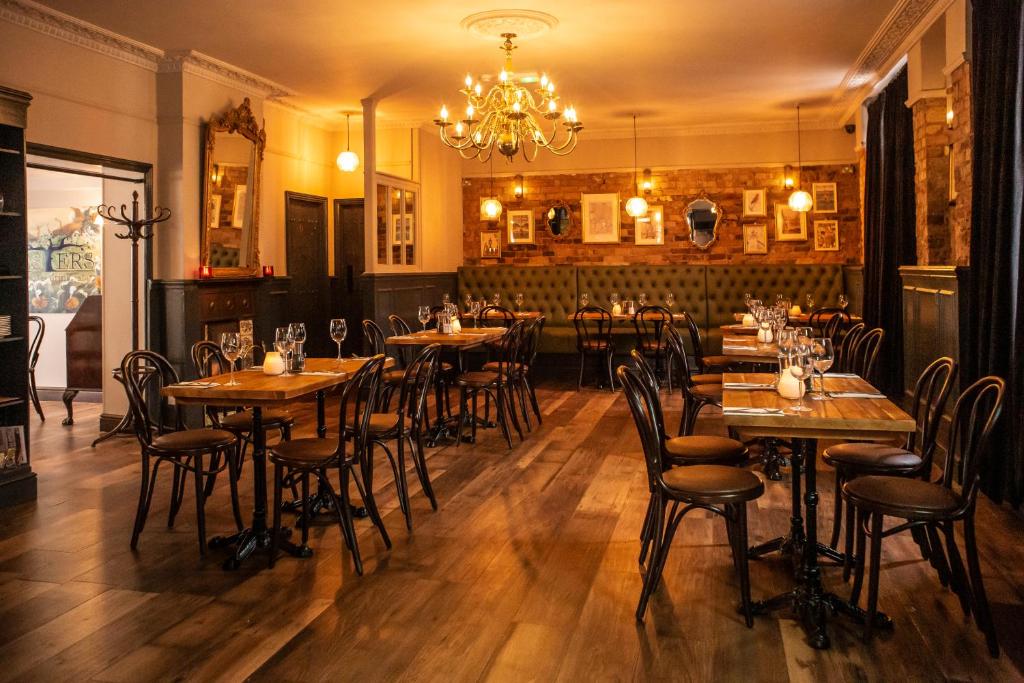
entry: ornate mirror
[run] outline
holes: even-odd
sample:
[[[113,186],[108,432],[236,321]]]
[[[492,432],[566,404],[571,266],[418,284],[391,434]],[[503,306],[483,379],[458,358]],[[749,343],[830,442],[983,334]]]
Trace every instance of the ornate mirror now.
[[[707,249],[717,240],[717,228],[721,219],[721,211],[719,205],[702,193],[698,198],[688,204],[684,212],[690,231],[690,241],[701,250]]]
[[[557,200],[552,206],[545,215],[546,221],[550,232],[553,236],[558,237],[566,236],[570,230],[572,225],[572,215],[568,204],[561,200]]]
[[[260,181],[266,134],[253,115],[249,99],[245,98],[241,105],[214,117],[207,124],[205,134],[201,255],[202,264],[210,267],[214,277],[258,276],[260,267],[258,250]]]

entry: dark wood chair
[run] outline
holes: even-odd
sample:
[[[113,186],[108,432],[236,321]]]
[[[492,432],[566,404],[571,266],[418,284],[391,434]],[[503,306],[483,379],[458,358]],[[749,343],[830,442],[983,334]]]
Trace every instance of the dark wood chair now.
[[[404,369],[400,368],[384,369],[379,390],[381,394],[382,407],[386,412],[389,408],[392,396],[403,380],[404,376]],[[370,355],[386,355],[385,335],[379,325],[373,320],[365,319],[362,323],[364,338],[368,347]],[[436,327],[436,323],[432,324]]]
[[[837,347],[845,331],[850,325],[851,317],[844,309],[835,307],[825,307],[813,310],[809,316],[808,324],[816,337],[830,338]]]
[[[459,421],[459,427],[457,444],[462,442],[464,424],[469,420],[471,428],[471,438],[476,441],[478,397],[481,392],[489,399],[495,402],[498,422],[509,448],[512,448],[511,427],[515,428],[522,441],[523,433],[515,411],[512,390],[512,379],[515,371],[514,367],[520,354],[520,345],[523,339],[524,321],[516,321],[502,337],[498,354],[496,370],[483,370],[460,373],[456,379],[456,384],[460,389],[460,404],[462,417]],[[473,408],[470,412],[470,401]]]
[[[282,442],[269,449],[269,460],[274,465],[273,480],[273,510],[272,543],[269,561],[271,568],[275,563],[281,527],[282,490],[297,480],[301,486],[301,498],[304,509],[299,521],[302,531],[301,548],[307,547],[310,511],[305,508],[309,500],[309,477],[314,477],[323,491],[332,499],[343,537],[352,554],[356,572],[362,576],[363,567],[354,525],[349,491],[350,481],[354,482],[372,521],[377,528],[386,547],[390,549],[391,543],[373,495],[372,478],[372,464],[368,459],[369,427],[371,418],[378,404],[379,390],[385,359],[383,355],[377,354],[365,362],[343,386],[339,404],[339,429],[337,439],[311,437]],[[340,486],[337,493],[331,484],[328,471],[338,469]],[[361,474],[353,472],[358,464]]]
[[[851,364],[852,351],[859,339],[866,329],[866,325],[862,322],[858,322],[847,329],[844,333],[839,344],[834,346],[836,355],[833,366],[837,372],[853,372],[850,368]]]
[[[539,425],[542,421],[541,413],[531,377],[532,370],[534,366],[545,321],[544,315],[535,319],[524,322],[523,338],[520,344],[518,357],[513,366],[512,387],[527,429],[532,430],[530,415],[526,402],[528,397],[533,411]],[[500,361],[491,361],[484,364],[483,370],[499,371]]]
[[[424,434],[428,426],[427,399],[439,368],[441,345],[433,344],[422,349],[406,368],[400,388],[398,404],[394,412],[382,412],[371,415],[368,428],[367,459],[368,467],[372,468],[374,459],[374,447],[379,446],[383,449],[393,470],[401,509],[405,517],[407,529],[412,529],[412,516],[406,472],[406,448],[407,444],[421,486],[433,509],[437,510],[436,498],[430,482],[424,451]],[[387,444],[392,441],[397,442],[394,454]]]
[[[983,583],[977,551],[974,515],[982,466],[988,453],[992,430],[1001,412],[1006,384],[1001,378],[989,376],[976,381],[961,394],[954,408],[949,437],[949,447],[940,478],[935,481],[876,475],[862,476],[846,483],[842,494],[851,503],[856,514],[856,540],[857,564],[850,602],[858,603],[863,582],[866,538],[870,534],[870,568],[864,634],[866,641],[871,639],[877,616],[879,576],[882,539],[901,532],[923,528],[938,542],[940,530],[945,542],[944,553],[941,544],[930,549],[938,558],[951,587],[958,596],[965,616],[973,615],[977,625],[984,634],[991,657],[998,657],[999,646]],[[953,526],[959,522],[963,524],[963,536],[967,565],[965,571]],[[883,527],[885,516],[903,521],[888,529]]]
[[[612,362],[614,354],[614,344],[612,335],[613,319],[610,313],[601,307],[593,306],[587,306],[577,310],[573,317],[573,323],[576,333],[576,342],[579,359],[578,391],[582,388],[583,377],[587,356],[594,356],[598,357],[607,369],[609,388],[614,391],[615,385],[612,367]]]
[[[642,306],[633,316],[632,321],[636,335],[635,348],[645,356],[654,360],[654,369],[657,375],[664,372],[669,392],[672,392],[672,360],[667,348],[667,341],[668,329],[673,326],[673,319],[671,311],[666,307],[655,305]]]
[[[854,373],[869,382],[873,382],[876,365],[885,334],[883,328],[875,328],[862,332],[850,347],[847,362],[848,372]]]
[[[911,414],[916,424],[916,430],[908,434],[904,443],[898,446],[884,443],[862,442],[843,443],[825,448],[822,460],[835,468],[835,493],[832,535],[829,545],[833,548],[837,547],[843,519],[843,498],[841,494],[843,484],[863,475],[887,475],[930,479],[938,432],[948,397],[957,375],[957,365],[952,358],[944,357],[932,362],[917,379],[911,407]],[[850,505],[847,501],[847,517],[844,578],[848,578],[853,547],[853,528]],[[926,541],[919,536],[919,544],[924,545]]]
[[[698,384],[693,380],[689,368],[689,364],[683,339],[675,327],[669,327],[668,348],[673,360],[673,364],[677,367],[678,381],[682,391],[684,406],[680,421],[679,432],[680,436],[692,434],[698,415],[705,406],[711,405],[722,408],[723,385],[719,383]]]
[[[45,334],[45,323],[41,316],[32,315],[28,317],[30,331],[35,325],[35,331],[31,333],[28,351],[28,385],[29,397],[35,410],[41,421],[45,421],[45,417],[41,407],[37,389],[35,371],[39,358],[41,345]]]
[[[173,527],[189,472],[194,475],[198,537],[201,557],[206,555],[205,503],[208,496],[204,484],[222,470],[228,468],[232,508],[238,531],[243,528],[237,493],[234,452],[238,446],[236,436],[229,431],[211,428],[187,429],[182,409],[160,393],[162,387],[179,383],[178,375],[168,361],[158,354],[148,351],[134,351],[125,355],[120,366],[136,435],[141,447],[141,480],[140,493],[130,545],[135,551],[149,512],[160,464],[167,462],[173,469],[168,528]]]
[[[492,304],[481,308],[480,315],[481,326],[501,326],[509,328],[515,323],[517,319],[514,313],[509,309],[499,305]]]
[[[735,365],[735,361],[726,356],[706,356],[703,349],[703,345],[699,328],[692,315],[684,311],[683,315],[691,342],[691,346],[696,367],[690,376],[692,381],[697,384],[713,384],[722,382],[722,372]]]
[[[754,473],[741,468],[712,464],[695,464],[684,467],[666,467],[662,445],[664,437],[657,418],[658,406],[653,388],[633,370],[621,365],[616,373],[625,394],[639,434],[644,453],[650,493],[648,526],[652,553],[643,580],[643,586],[636,613],[637,620],[643,622],[649,599],[658,586],[672,541],[680,523],[686,514],[696,509],[706,510],[725,518],[735,568],[740,578],[741,608],[748,628],[753,624],[747,552],[747,519],[746,504],[764,493],[764,484]]]

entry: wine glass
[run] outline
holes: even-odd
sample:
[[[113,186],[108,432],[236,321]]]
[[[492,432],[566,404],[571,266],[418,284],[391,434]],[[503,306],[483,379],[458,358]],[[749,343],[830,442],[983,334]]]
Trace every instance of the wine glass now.
[[[448,292],[445,292],[442,297],[442,305],[447,306],[450,302],[450,296]]]
[[[846,294],[843,293],[838,296],[838,303],[841,309],[845,310],[849,304],[849,300]]]
[[[671,309],[674,305],[675,301],[675,297],[673,292],[667,292],[664,299],[667,308]]]
[[[753,298],[750,292],[744,292],[744,306],[749,310]]]
[[[514,300],[517,308],[517,312],[520,311],[524,301],[524,296],[522,292],[517,292],[514,296]]]
[[[492,296],[492,305],[496,306],[500,306],[501,296],[499,292],[494,292]]]
[[[417,318],[421,323],[424,333],[426,330],[426,324],[430,321],[431,315],[430,307],[428,306],[422,305],[418,307],[418,313]]]
[[[613,307],[619,304],[620,300],[620,295],[616,292],[612,292],[609,298],[610,302]]]
[[[797,334],[797,340],[799,345],[805,346],[809,346],[813,337],[813,332],[811,327],[796,327],[795,330]]]
[[[465,309],[467,313],[471,312],[473,300],[471,292],[467,292],[465,298]]]
[[[805,302],[809,313],[814,311],[815,305],[815,300],[812,294],[808,293],[805,298]]]
[[[585,308],[589,306],[589,292],[583,292],[580,296],[580,308]]]
[[[281,353],[285,354],[285,370],[284,374],[290,374],[290,356],[294,348],[295,341],[292,330],[290,326],[280,327],[275,329],[275,346]]]
[[[235,386],[239,384],[234,378],[234,365],[239,357],[241,349],[239,334],[235,332],[226,332],[221,334],[220,348],[223,355],[229,364],[229,380],[225,386]]]
[[[817,338],[812,340],[810,356],[813,362],[813,368],[819,373],[820,386],[820,390],[818,394],[812,395],[812,399],[817,400],[830,400],[831,397],[825,392],[824,377],[824,373],[832,366],[834,359],[834,348],[832,340],[827,338]]]
[[[337,360],[339,364],[342,362],[342,353],[341,346],[347,335],[347,324],[345,319],[337,318],[339,319],[331,319],[330,324],[330,335],[332,339],[336,344],[338,349]]]
[[[304,344],[306,340],[306,329],[304,323],[300,322],[296,323],[290,323],[289,327],[292,333],[293,340],[297,344]]]
[[[480,323],[480,316],[482,309],[483,305],[482,301],[472,301],[470,307],[470,312],[473,318],[475,327],[479,327]]]
[[[813,370],[813,362],[811,358],[810,349],[808,346],[800,344],[794,348],[794,352],[789,355],[789,360],[790,366],[789,371],[802,381],[812,376]],[[812,410],[802,404],[802,399],[797,399],[795,404],[790,409],[795,412],[807,412]]]
[[[249,357],[253,349],[253,345],[251,339],[248,337],[244,337],[239,333],[239,352],[240,366],[242,370],[247,369],[246,362],[246,358]]]
[[[638,305],[642,308],[647,305],[647,296],[645,292],[640,292],[637,297]]]

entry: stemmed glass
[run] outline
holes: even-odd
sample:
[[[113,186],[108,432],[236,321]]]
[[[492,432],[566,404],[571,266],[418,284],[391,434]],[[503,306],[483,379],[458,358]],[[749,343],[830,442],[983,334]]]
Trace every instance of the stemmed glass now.
[[[845,310],[849,304],[849,300],[846,294],[843,293],[838,296],[838,303],[841,309]]]
[[[246,358],[249,357],[253,349],[253,345],[250,338],[244,337],[239,333],[239,352],[240,366],[242,370],[246,370]]]
[[[811,376],[813,372],[813,362],[811,358],[810,350],[809,346],[802,344],[798,344],[789,356],[790,368],[795,367],[799,368],[799,373],[795,375],[802,381]],[[797,399],[795,404],[790,408],[795,412],[807,412],[812,410],[802,404],[802,399]]]
[[[517,312],[521,311],[521,308],[524,301],[524,296],[522,292],[517,292],[514,296],[514,300],[517,308]]]
[[[284,354],[285,366],[284,374],[290,374],[290,355],[294,348],[294,337],[290,326],[276,328],[275,333],[275,346],[280,353]]]
[[[300,322],[296,323],[290,323],[289,327],[291,331],[294,342],[298,344],[303,344],[306,340],[306,329],[304,323]]]
[[[465,309],[467,313],[471,312],[473,300],[471,292],[467,292],[465,298]]]
[[[342,361],[342,353],[341,346],[347,335],[347,324],[345,319],[337,318],[339,319],[331,319],[330,324],[330,336],[337,346],[338,351],[337,356],[337,361],[340,365]]]
[[[421,323],[424,333],[426,330],[426,325],[430,320],[431,316],[430,307],[428,306],[422,305],[418,307],[418,314],[417,318]]]
[[[610,295],[609,300],[613,308],[620,303],[620,295],[616,292],[614,292]]]
[[[675,301],[675,297],[673,292],[667,292],[664,299],[664,302],[667,308],[671,309],[674,305]]]
[[[824,378],[824,374],[832,365],[834,358],[834,347],[831,338],[817,338],[812,340],[810,356],[813,362],[814,369],[818,372],[820,383],[820,390],[818,394],[812,395],[812,399],[817,400],[830,400],[831,397],[825,392]]]
[[[226,332],[221,334],[220,349],[225,358],[229,363],[229,380],[225,386],[235,386],[239,384],[234,378],[234,365],[239,357],[241,349],[239,334],[235,332]]]
[[[474,322],[474,327],[480,327],[480,316],[483,306],[482,301],[472,301],[470,307],[470,312],[473,318]]]
[[[579,300],[580,308],[584,308],[588,307],[589,303],[589,293],[583,292],[580,296]]]
[[[500,293],[496,292],[492,294],[492,305],[496,306],[500,306],[501,297]]]
[[[647,296],[645,292],[640,292],[638,296],[638,305],[642,308],[647,305]]]
[[[749,310],[751,306],[751,302],[754,300],[750,292],[744,292],[744,306]]]
[[[812,294],[808,293],[805,298],[805,302],[809,313],[814,311],[815,302],[814,298]]]

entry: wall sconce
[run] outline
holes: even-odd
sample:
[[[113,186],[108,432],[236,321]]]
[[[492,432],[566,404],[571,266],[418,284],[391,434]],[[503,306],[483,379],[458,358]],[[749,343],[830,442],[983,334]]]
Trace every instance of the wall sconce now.
[[[264,277],[269,278],[274,278],[274,265],[262,265],[262,273]]]
[[[520,200],[524,198],[525,192],[524,181],[522,175],[516,175],[514,178],[514,182],[513,193],[516,200]]]
[[[794,178],[792,166],[788,164],[784,166],[784,179],[783,183],[785,189],[789,190],[794,188],[795,184],[795,178]]]
[[[651,175],[651,169],[645,168],[643,171],[642,190],[644,194],[651,194],[653,187],[653,183]]]
[[[954,117],[954,113],[952,109],[948,109],[945,116],[946,127],[951,130],[953,129]]]

